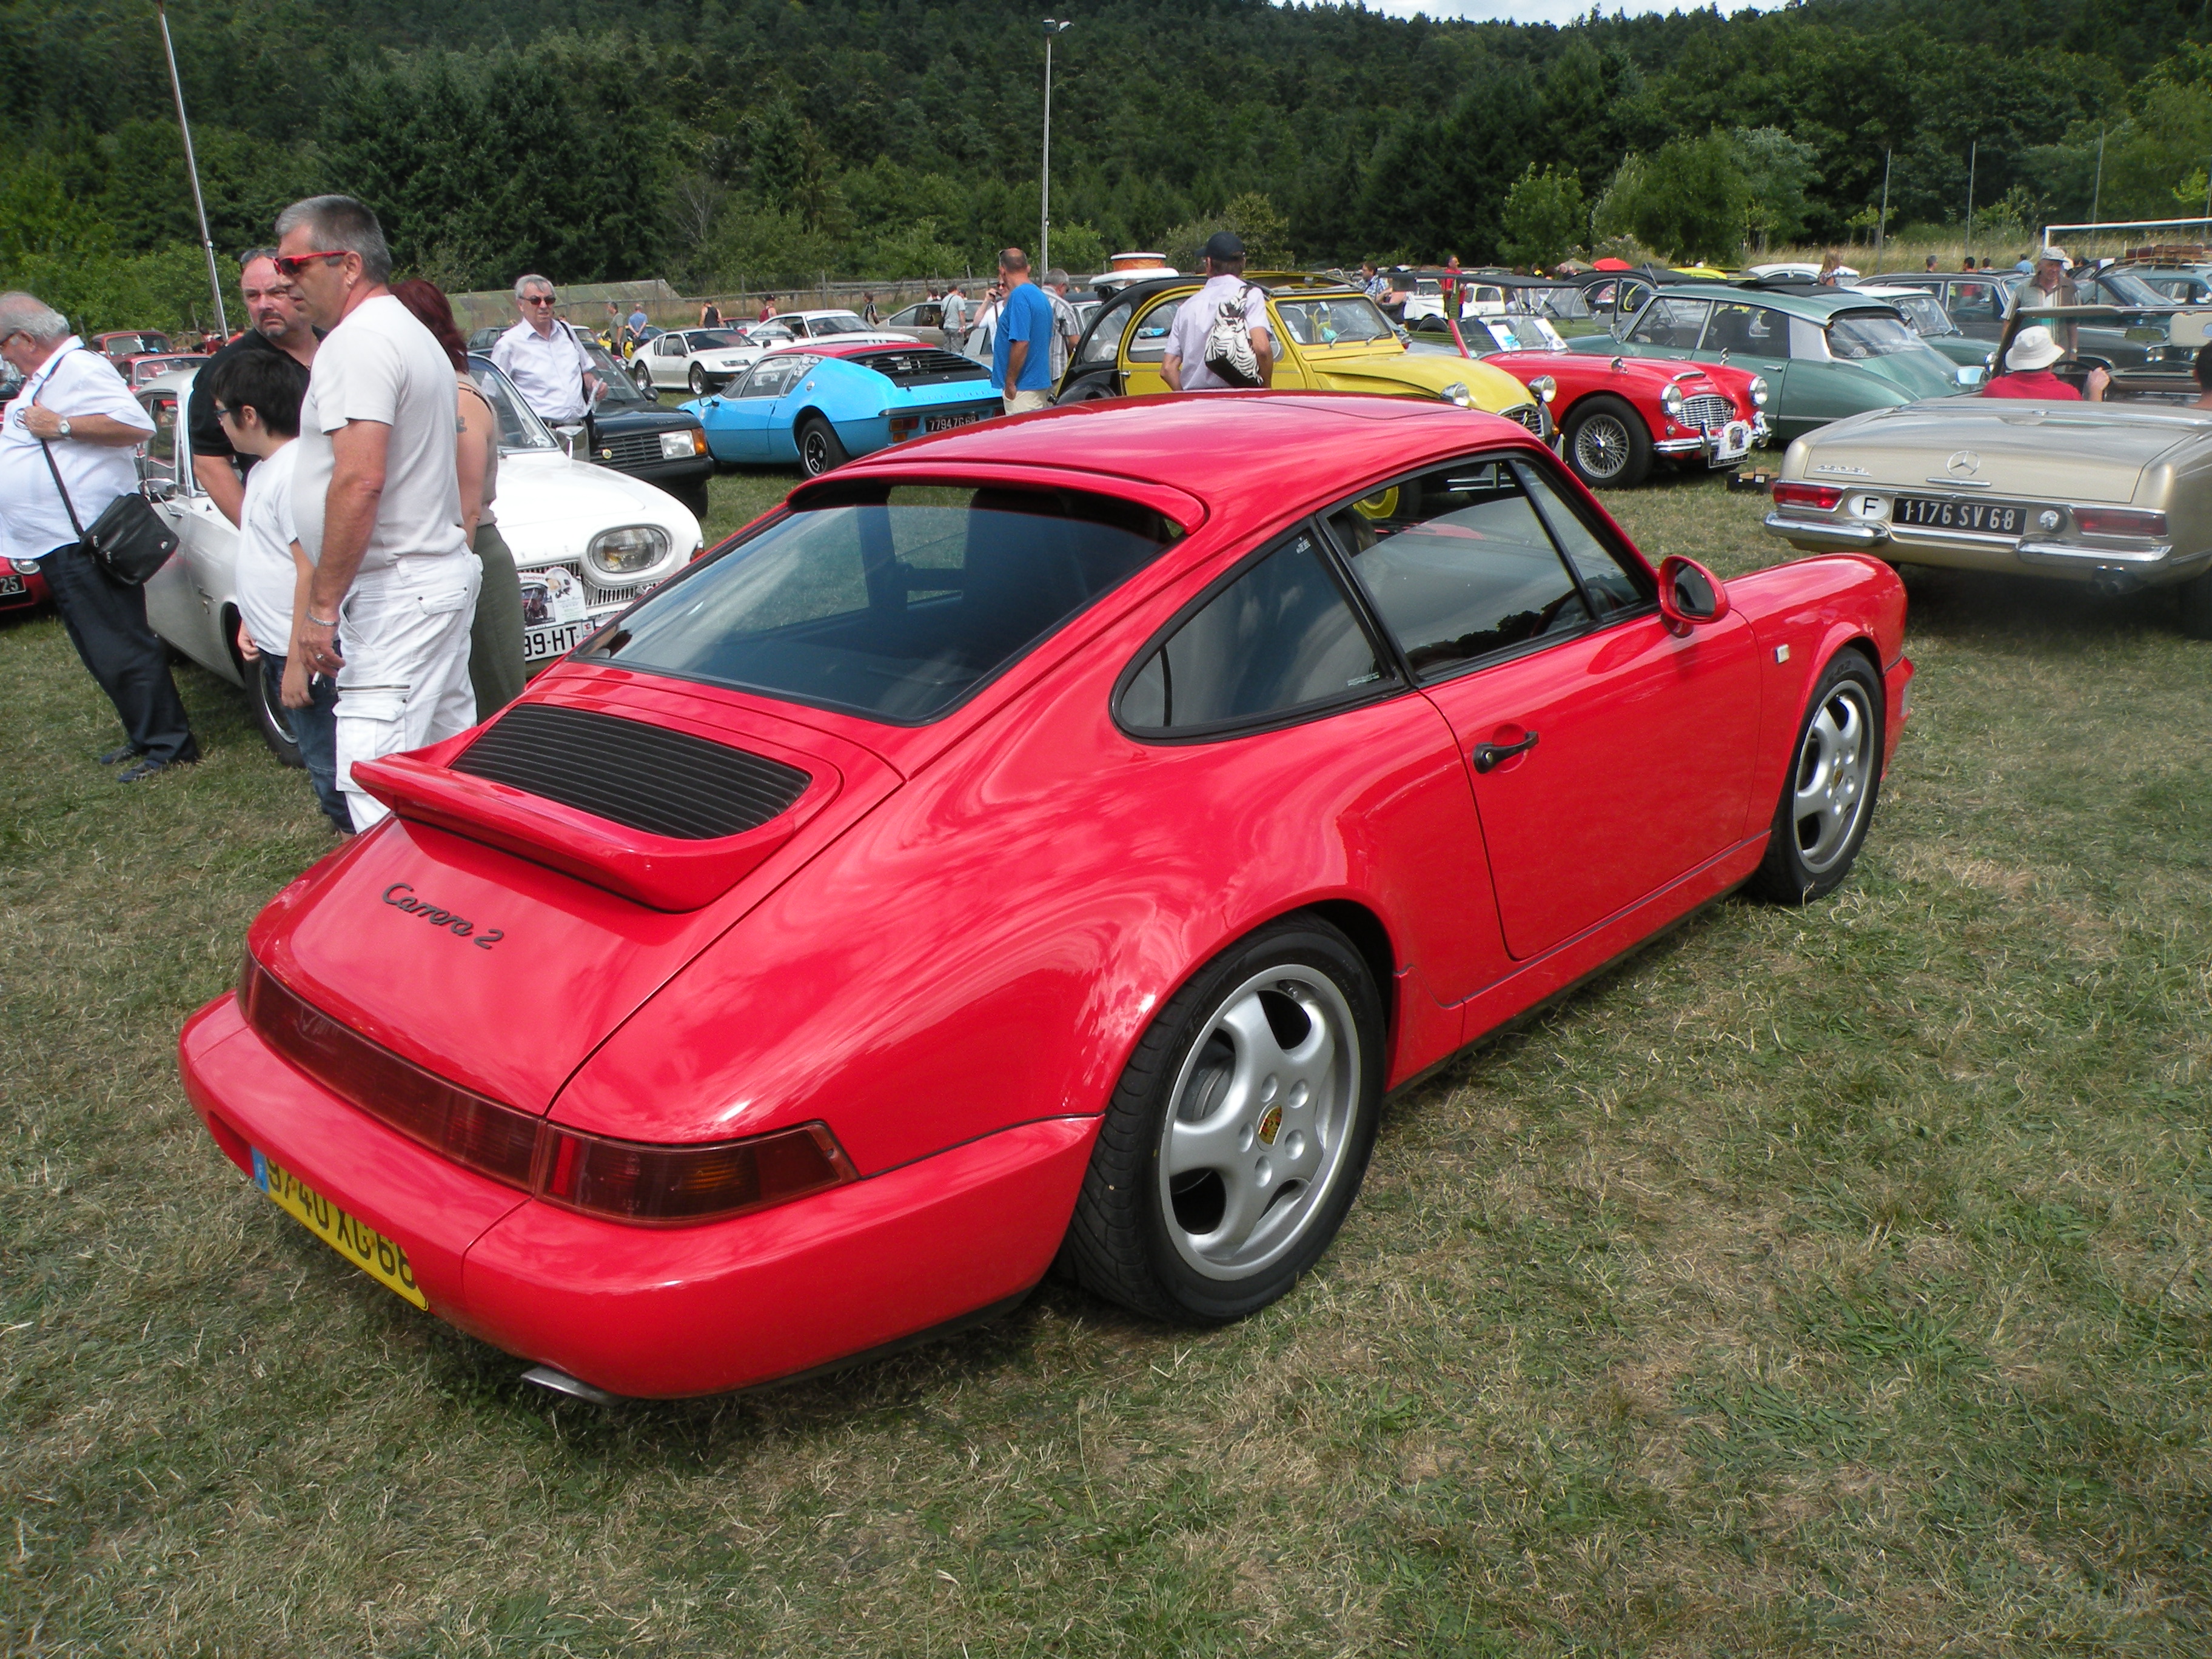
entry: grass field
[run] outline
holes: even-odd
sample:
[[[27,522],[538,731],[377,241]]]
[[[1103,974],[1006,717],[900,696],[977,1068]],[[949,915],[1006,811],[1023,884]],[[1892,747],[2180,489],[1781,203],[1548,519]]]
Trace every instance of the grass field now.
[[[751,1397],[599,1410],[521,1386],[517,1364],[386,1295],[256,1194],[199,1130],[173,1069],[179,1022],[232,979],[248,918],[327,842],[302,777],[270,763],[233,691],[196,670],[179,674],[208,758],[191,772],[122,790],[90,758],[114,741],[112,718],[51,619],[0,627],[10,735],[0,755],[0,1651],[46,1655],[2202,1655],[2212,1649],[2212,1159],[2206,1140],[2212,988],[2212,647],[2180,640],[2160,603],[1932,575],[1913,580],[1917,710],[1856,877],[1803,912],[1727,901],[1538,1021],[1391,1100],[1366,1192],[1322,1267],[1285,1302],[1231,1329],[1167,1330],[1053,1287],[986,1330],[829,1380]],[[1759,502],[1700,481],[1613,498],[1643,544],[1741,571],[1776,557],[1755,528]],[[716,522],[738,522],[787,481],[720,479]]]

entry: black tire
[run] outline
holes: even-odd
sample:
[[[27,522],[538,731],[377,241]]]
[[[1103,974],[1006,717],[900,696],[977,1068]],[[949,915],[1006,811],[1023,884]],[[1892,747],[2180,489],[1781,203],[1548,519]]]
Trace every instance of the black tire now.
[[[702,479],[694,483],[684,484],[672,489],[670,492],[696,517],[705,520],[710,509],[710,493],[708,481]]]
[[[1067,405],[1091,401],[1103,400],[1118,395],[1112,380],[1104,375],[1093,375],[1063,387],[1054,398],[1055,405]]]
[[[1879,793],[1884,740],[1885,694],[1881,677],[1866,657],[1855,649],[1841,650],[1824,669],[1806,706],[1772,823],[1766,855],[1748,885],[1754,895],[1772,902],[1799,906],[1831,892],[1848,876],[1870,826]]]
[[[1602,393],[1584,399],[1570,412],[1562,429],[1561,454],[1580,479],[1593,489],[1632,487],[1644,481],[1652,465],[1653,453],[1650,434],[1643,417],[1625,400]]]
[[[808,477],[817,477],[844,464],[848,457],[833,427],[821,416],[811,414],[799,420],[794,434],[802,471]]]
[[[1204,966],[1157,1016],[1131,1057],[1109,1105],[1063,1248],[1061,1267],[1084,1288],[1143,1314],[1179,1322],[1219,1323],[1245,1316],[1285,1295],[1328,1247],[1356,1197],[1376,1136],[1383,1080],[1384,1023],[1380,997],[1364,960],[1346,935],[1317,916],[1297,913],[1266,926]],[[1171,1135],[1204,1158],[1216,1146],[1228,1170],[1189,1167],[1174,1175],[1161,1156]]]
[[[259,661],[247,662],[240,656],[236,642],[239,619],[235,612],[225,612],[225,637],[258,727],[271,753],[283,767],[304,769],[305,761],[283,708],[267,696]]]
[[[2212,640],[2212,569],[2178,585],[2176,591],[2179,625],[2185,635],[2195,640]]]
[[[690,390],[695,396],[705,396],[709,390],[708,378],[702,366],[695,362],[690,368],[688,380]]]

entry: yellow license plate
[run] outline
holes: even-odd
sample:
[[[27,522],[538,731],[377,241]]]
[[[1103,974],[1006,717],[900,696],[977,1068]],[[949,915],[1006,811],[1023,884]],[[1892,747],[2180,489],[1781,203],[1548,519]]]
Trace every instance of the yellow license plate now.
[[[416,1281],[404,1248],[354,1218],[257,1148],[252,1150],[253,1176],[257,1186],[276,1204],[342,1255],[416,1308],[427,1310],[427,1300]]]

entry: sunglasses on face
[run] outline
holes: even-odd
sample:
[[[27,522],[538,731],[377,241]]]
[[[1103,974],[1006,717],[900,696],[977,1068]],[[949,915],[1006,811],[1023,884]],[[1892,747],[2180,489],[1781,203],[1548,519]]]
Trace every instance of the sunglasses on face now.
[[[550,295],[532,295],[526,297],[523,303],[532,306],[550,307],[556,303],[556,299]]]
[[[334,260],[345,258],[347,251],[316,251],[296,255],[277,256],[272,262],[279,274],[289,279],[296,279],[308,264],[319,260]]]

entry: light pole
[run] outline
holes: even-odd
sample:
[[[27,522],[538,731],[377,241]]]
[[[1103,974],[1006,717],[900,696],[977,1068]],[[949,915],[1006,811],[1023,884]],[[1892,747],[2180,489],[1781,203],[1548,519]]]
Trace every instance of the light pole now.
[[[192,191],[220,334],[228,337],[227,317],[216,258],[212,248],[177,64],[164,6],[157,0],[157,12],[178,113],[187,172]]]
[[[1046,48],[1044,88],[1039,252],[1036,269],[1041,281],[1044,271],[1048,268],[1050,141],[1050,112],[1053,45],[1054,37],[1073,26],[1073,20],[1044,19],[1042,23]]]

